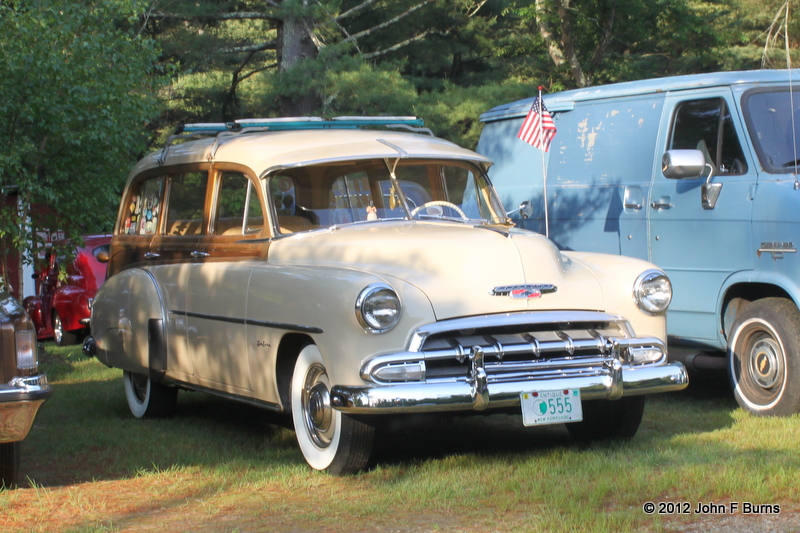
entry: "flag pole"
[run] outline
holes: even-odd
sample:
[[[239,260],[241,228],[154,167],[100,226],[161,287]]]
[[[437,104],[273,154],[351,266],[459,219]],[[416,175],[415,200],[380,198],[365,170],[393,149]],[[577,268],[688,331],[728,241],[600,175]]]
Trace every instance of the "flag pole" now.
[[[548,213],[547,182],[547,172],[545,159],[546,155],[546,151],[542,148],[541,152],[542,156],[542,168],[543,190],[544,215],[545,229],[545,236],[549,238],[549,218]],[[542,91],[543,87],[539,85],[538,92],[540,121],[543,121],[544,107],[542,96]],[[544,145],[543,139],[544,137],[544,128],[539,128],[540,146]]]

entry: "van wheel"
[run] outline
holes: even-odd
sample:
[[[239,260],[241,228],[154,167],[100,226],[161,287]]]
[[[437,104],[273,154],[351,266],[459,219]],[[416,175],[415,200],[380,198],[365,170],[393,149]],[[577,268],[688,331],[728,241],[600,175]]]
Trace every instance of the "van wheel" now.
[[[77,343],[77,336],[72,332],[64,330],[62,321],[58,313],[54,311],[52,320],[53,324],[54,339],[57,346],[65,346],[72,345]]]
[[[734,321],[728,348],[728,371],[736,400],[742,408],[757,415],[786,416],[800,411],[800,312],[793,302],[782,298],[766,298],[749,303]]]
[[[126,398],[130,409],[133,415],[138,418],[163,418],[171,416],[174,412],[176,406],[178,389],[174,387],[168,387],[154,382],[147,376],[140,374],[125,371],[123,376]]]
[[[617,400],[593,400],[584,402],[582,406],[583,412],[583,418],[582,422],[567,423],[566,427],[573,438],[580,441],[607,440],[624,440],[632,438],[636,433],[642,420],[646,396],[633,396],[621,398]]]
[[[291,401],[292,417],[298,443],[305,459],[312,468],[326,471],[334,475],[344,475],[357,472],[366,466],[371,452],[375,431],[374,426],[367,417],[359,417],[345,414],[332,408],[330,402],[330,382],[318,347],[314,344],[309,344],[302,349],[295,363],[291,385]]]
[[[19,440],[14,442],[0,443],[0,486],[7,488],[17,485],[20,469],[20,452],[21,444]]]

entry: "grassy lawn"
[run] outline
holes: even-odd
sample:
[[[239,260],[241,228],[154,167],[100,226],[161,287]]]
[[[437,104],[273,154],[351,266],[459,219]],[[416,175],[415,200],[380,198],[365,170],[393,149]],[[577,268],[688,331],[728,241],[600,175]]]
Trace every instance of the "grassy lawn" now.
[[[121,374],[81,355],[79,348],[56,348],[49,344],[42,361],[56,392],[43,407],[23,447],[22,472],[28,479],[18,489],[0,492],[0,531],[45,532],[189,531],[202,532],[428,532],[701,531],[735,521],[733,532],[742,526],[800,527],[799,453],[800,416],[778,419],[752,417],[737,408],[723,376],[696,376],[688,391],[650,397],[638,435],[631,442],[582,445],[572,442],[563,426],[523,428],[519,417],[504,415],[451,420],[414,420],[381,436],[374,467],[361,475],[337,478],[308,469],[299,451],[287,419],[262,410],[200,393],[180,392],[176,416],[168,420],[136,420],[130,415],[124,396]],[[645,514],[645,502],[688,503],[690,514]],[[741,507],[734,513],[709,515],[693,513],[699,503],[730,506],[733,501]],[[780,505],[780,514],[743,514],[744,503]]]

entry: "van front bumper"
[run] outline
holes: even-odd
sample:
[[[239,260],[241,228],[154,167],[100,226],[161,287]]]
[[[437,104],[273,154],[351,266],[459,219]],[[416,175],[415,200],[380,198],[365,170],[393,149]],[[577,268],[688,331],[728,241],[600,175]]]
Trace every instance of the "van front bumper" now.
[[[53,391],[49,385],[45,373],[41,375],[23,378],[19,377],[13,379],[6,384],[0,386],[0,443],[20,441],[26,437],[32,425],[39,408],[45,400],[51,396]]]
[[[334,409],[347,413],[357,414],[412,413],[481,410],[512,407],[520,405],[520,394],[526,392],[569,389],[580,389],[582,400],[603,399],[617,399],[621,397],[674,391],[684,389],[688,384],[688,375],[684,366],[678,362],[659,365],[650,365],[637,367],[616,363],[601,373],[589,376],[574,376],[542,380],[533,380],[502,382],[489,382],[479,374],[463,380],[450,380],[365,386],[334,386],[331,390],[331,404]]]

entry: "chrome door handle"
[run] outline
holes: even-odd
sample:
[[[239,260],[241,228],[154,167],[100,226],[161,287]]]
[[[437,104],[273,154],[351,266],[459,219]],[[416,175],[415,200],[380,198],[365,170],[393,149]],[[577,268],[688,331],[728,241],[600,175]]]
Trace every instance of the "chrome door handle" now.
[[[668,209],[674,206],[670,201],[670,197],[663,197],[656,201],[651,202],[651,207],[655,209]]]
[[[624,204],[624,208],[629,209],[635,209],[637,210],[642,208],[642,204],[640,203],[631,202],[627,202]]]
[[[147,252],[144,254],[144,258],[149,260],[154,259],[156,259],[160,257],[160,255],[159,253],[151,252]]]
[[[205,252],[197,251],[192,251],[189,255],[193,258],[204,258],[209,256],[210,254]]]

